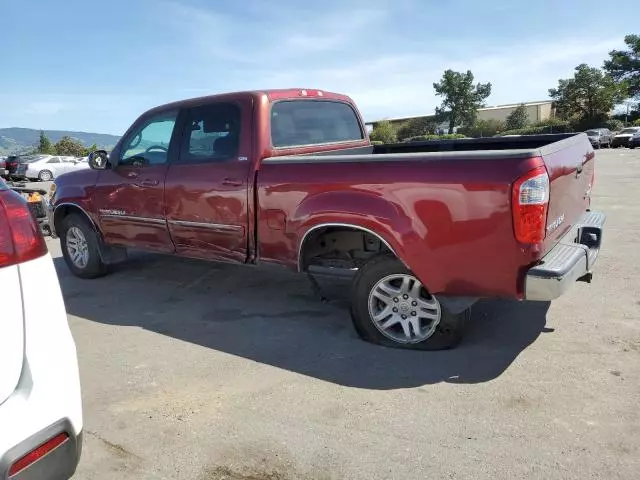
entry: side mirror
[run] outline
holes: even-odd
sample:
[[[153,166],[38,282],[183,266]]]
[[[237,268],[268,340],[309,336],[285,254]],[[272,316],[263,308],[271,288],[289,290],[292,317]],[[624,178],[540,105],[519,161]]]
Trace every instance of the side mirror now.
[[[104,150],[97,150],[90,153],[88,157],[88,163],[91,168],[97,170],[106,170],[109,166],[108,153]]]

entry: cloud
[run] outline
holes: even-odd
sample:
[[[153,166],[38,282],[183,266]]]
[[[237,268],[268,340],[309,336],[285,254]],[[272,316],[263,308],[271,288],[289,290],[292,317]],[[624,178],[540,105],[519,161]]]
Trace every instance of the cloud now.
[[[171,14],[162,16],[184,39],[183,50],[191,52],[195,58],[203,56],[227,63],[223,75],[232,90],[293,87],[310,87],[347,93],[355,99],[367,119],[430,113],[440,103],[431,87],[447,68],[461,71],[472,70],[478,82],[491,82],[494,90],[488,104],[512,103],[548,98],[548,89],[556,85],[559,78],[570,76],[575,65],[585,62],[594,65],[600,65],[610,49],[621,46],[622,38],[572,37],[529,40],[525,37],[516,42],[503,42],[497,46],[479,41],[475,46],[451,41],[448,48],[438,41],[412,41],[410,36],[403,44],[381,44],[381,38],[395,38],[388,27],[393,8],[383,2],[373,0],[360,8],[334,6],[316,11],[311,17],[294,8],[238,12],[233,16],[220,14],[180,3],[166,2],[163,8]],[[200,66],[203,77],[220,73],[220,67]],[[190,84],[184,90],[197,89],[198,85]]]

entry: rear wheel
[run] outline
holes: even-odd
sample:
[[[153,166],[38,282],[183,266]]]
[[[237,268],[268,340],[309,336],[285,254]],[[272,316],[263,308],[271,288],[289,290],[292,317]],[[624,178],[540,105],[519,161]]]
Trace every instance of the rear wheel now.
[[[107,267],[100,256],[98,235],[87,219],[80,215],[75,213],[69,215],[63,219],[60,235],[61,247],[64,259],[72,273],[79,277],[88,279],[100,277],[107,273]]]
[[[437,350],[455,347],[461,340],[465,324],[470,313],[470,309],[455,315],[447,311],[434,295],[429,294],[420,281],[400,262],[393,255],[382,255],[372,259],[359,270],[352,289],[351,315],[356,330],[363,339],[374,343],[397,348],[428,350]]]
[[[50,181],[53,179],[53,175],[51,171],[47,170],[43,170],[39,173],[38,177],[40,181]]]

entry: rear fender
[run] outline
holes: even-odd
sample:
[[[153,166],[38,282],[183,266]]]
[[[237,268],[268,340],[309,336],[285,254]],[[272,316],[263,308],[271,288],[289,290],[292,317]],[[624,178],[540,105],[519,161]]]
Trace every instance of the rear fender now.
[[[327,192],[308,197],[302,201],[288,222],[292,229],[291,234],[295,235],[298,240],[298,269],[301,264],[301,256],[305,241],[310,234],[320,228],[331,226],[339,226],[350,227],[370,233],[378,238],[409,268],[407,259],[406,244],[417,236],[412,228],[412,221],[397,205],[390,201],[368,192],[357,191],[353,192],[341,191],[343,192]]]

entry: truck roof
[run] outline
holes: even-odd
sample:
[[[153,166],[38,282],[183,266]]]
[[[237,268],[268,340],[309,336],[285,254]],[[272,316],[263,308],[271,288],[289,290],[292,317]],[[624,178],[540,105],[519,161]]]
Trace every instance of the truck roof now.
[[[271,101],[289,98],[307,98],[336,100],[353,103],[348,96],[333,92],[328,92],[320,89],[310,88],[288,88],[286,89],[275,89],[253,90],[230,92],[208,95],[180,100],[157,106],[145,112],[143,115],[145,115],[170,108],[183,108],[209,101],[223,100],[234,97],[243,96],[250,96],[257,97],[264,95]]]

